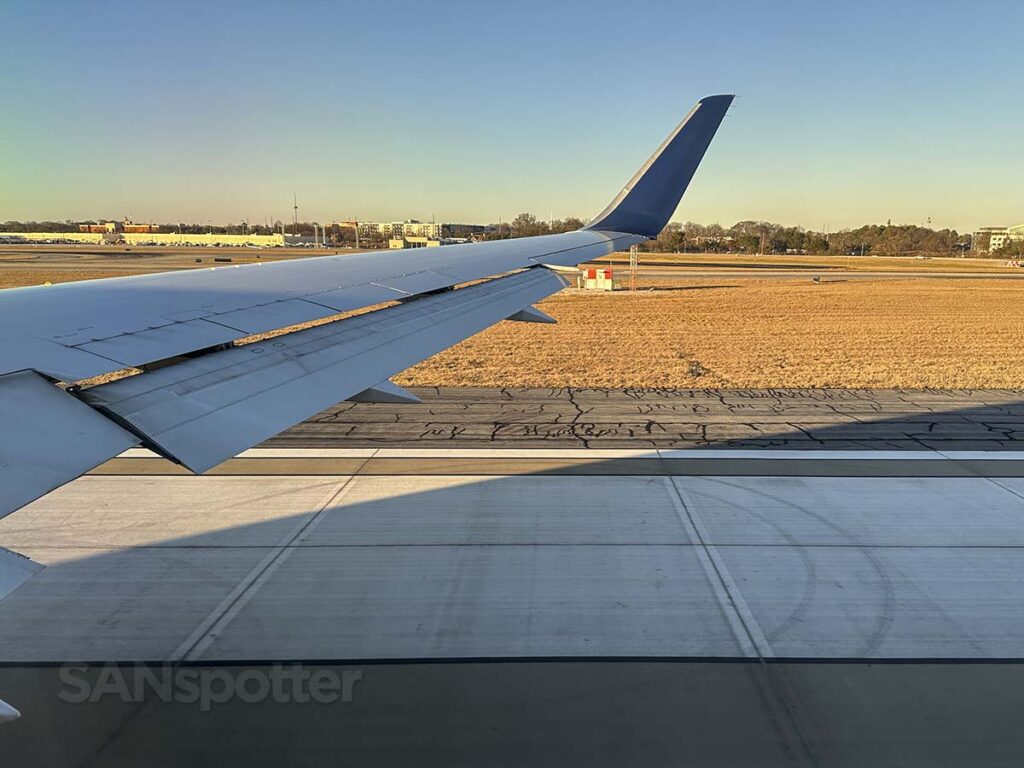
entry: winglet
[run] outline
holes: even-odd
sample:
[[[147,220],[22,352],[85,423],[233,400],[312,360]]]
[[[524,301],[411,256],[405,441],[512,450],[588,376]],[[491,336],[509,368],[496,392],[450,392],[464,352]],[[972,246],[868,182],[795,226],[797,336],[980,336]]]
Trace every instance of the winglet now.
[[[733,99],[734,95],[715,95],[701,99],[634,176],[614,200],[584,229],[621,232],[652,238],[657,236],[669,221],[713,138]]]

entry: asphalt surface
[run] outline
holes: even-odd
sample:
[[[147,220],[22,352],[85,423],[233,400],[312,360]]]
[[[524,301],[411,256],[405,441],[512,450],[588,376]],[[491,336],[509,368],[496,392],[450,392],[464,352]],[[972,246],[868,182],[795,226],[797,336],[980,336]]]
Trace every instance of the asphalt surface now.
[[[25,715],[0,735],[6,766],[180,766],[184,765],[501,766],[787,766],[900,767],[1019,766],[1024,744],[1019,721],[1024,705],[1024,665],[844,662],[831,664],[796,663],[619,661],[352,665],[312,664],[309,671],[362,674],[351,703],[316,704],[230,701],[210,708],[150,700],[144,706],[105,696],[93,705],[62,703],[57,696],[67,692],[58,668],[0,668],[0,689],[20,696]],[[240,676],[271,669],[260,665],[178,667],[187,672]],[[144,671],[129,665],[124,674],[129,681]]]
[[[413,390],[424,400],[420,405],[338,404],[265,443],[267,447],[446,447],[650,448],[748,448],[846,450],[1024,450],[1024,390],[802,390],[798,389],[714,390],[422,388]]]

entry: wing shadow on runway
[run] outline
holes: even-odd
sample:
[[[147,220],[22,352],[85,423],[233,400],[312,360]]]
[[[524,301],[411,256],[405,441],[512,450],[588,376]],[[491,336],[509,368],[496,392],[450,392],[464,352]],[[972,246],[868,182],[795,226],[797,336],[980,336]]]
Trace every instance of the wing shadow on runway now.
[[[683,754],[701,763],[783,765],[830,758],[881,765],[890,757],[938,766],[1024,748],[1015,714],[1024,703],[1024,650],[1024,509],[1017,495],[982,478],[681,477],[679,496],[667,475],[621,475],[622,462],[595,460],[584,475],[540,471],[528,476],[212,476],[84,477],[0,523],[0,542],[50,564],[0,603],[0,692],[25,714],[0,734],[6,753],[40,765],[97,762],[105,765],[309,762],[340,759],[389,764],[627,764],[642,753],[645,764],[675,764]],[[351,708],[234,701],[207,714],[192,705],[105,700],[93,706],[62,703],[56,661],[164,661],[229,670],[265,669],[268,661],[302,661],[316,668],[363,670],[363,687]],[[752,617],[776,653],[800,657],[789,663],[759,657],[743,627]],[[929,660],[877,663],[916,643]],[[966,498],[971,504],[970,526],[955,522]]]
[[[424,402],[420,405],[395,406],[342,403],[268,441],[265,446],[457,448],[740,448],[874,450],[1024,450],[1024,390],[765,390],[513,388],[415,388]]]

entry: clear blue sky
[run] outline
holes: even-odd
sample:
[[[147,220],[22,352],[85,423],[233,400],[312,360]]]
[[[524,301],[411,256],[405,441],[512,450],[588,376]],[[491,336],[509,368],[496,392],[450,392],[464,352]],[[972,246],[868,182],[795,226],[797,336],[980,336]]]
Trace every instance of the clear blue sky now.
[[[739,96],[675,218],[727,224],[749,217],[833,229],[889,220],[960,228],[1024,222],[1024,6],[1018,2],[603,2],[217,2],[49,2],[6,0],[0,15],[0,220],[134,216],[137,221],[290,219],[291,191],[298,192],[301,218],[311,220],[414,218],[485,222],[529,210],[541,217],[591,216],[602,208],[699,96],[727,91]]]

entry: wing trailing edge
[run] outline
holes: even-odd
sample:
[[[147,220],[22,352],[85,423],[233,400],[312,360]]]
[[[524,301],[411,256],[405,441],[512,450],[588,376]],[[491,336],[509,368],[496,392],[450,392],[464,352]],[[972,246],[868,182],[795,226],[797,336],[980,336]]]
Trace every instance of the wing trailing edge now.
[[[135,376],[82,390],[82,399],[141,437],[146,445],[198,474],[336,403],[375,389],[374,397],[383,396],[388,377],[451,346],[562,289],[567,282],[549,270],[537,267],[448,292],[431,295],[348,319],[209,354]]]
[[[23,371],[0,376],[0,518],[139,443],[139,439],[33,371]]]

